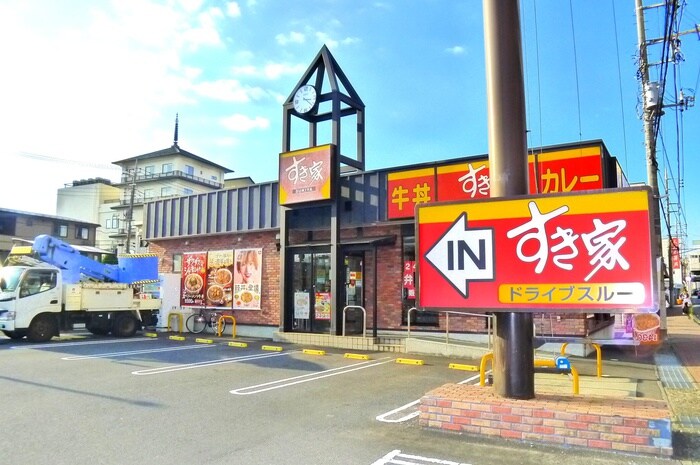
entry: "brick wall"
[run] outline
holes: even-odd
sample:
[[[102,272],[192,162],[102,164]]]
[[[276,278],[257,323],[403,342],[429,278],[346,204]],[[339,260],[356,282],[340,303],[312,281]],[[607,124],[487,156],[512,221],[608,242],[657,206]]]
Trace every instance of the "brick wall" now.
[[[253,233],[237,234],[213,235],[203,237],[187,238],[158,241],[152,241],[149,245],[149,252],[157,254],[159,258],[159,271],[163,273],[172,273],[173,254],[214,250],[228,250],[246,248],[263,248],[261,294],[261,310],[234,310],[224,312],[234,316],[238,324],[273,326],[278,327],[280,323],[279,309],[280,305],[280,291],[279,287],[280,271],[279,253],[277,249],[275,236],[278,231],[266,231]]]
[[[506,439],[610,450],[630,453],[659,455],[668,457],[672,455],[670,411],[665,401],[633,398],[613,399],[606,397],[540,394],[531,400],[508,399],[497,396],[492,387],[448,384],[427,393],[420,401],[420,425],[424,427],[476,435],[482,435]]]

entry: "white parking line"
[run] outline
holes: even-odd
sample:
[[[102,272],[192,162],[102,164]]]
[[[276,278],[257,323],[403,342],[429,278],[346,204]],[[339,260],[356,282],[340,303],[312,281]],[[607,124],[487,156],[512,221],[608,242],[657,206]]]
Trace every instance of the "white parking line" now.
[[[465,463],[439,459],[407,454],[402,454],[400,450],[393,450],[382,458],[372,463],[371,465],[385,465],[389,464],[404,465],[422,465],[427,464],[450,465],[470,465]]]
[[[143,370],[138,370],[131,373],[134,375],[150,375],[167,373],[191,369],[201,368],[223,364],[243,362],[251,360],[284,356],[299,352],[300,351],[290,351],[290,352],[267,354],[250,355],[238,357],[228,358],[184,364]]]
[[[197,344],[193,345],[190,345],[166,348],[148,349],[129,351],[116,352],[94,355],[73,356],[60,358],[64,360],[70,361],[91,359],[108,358],[133,355],[138,354],[165,352],[194,349],[215,347],[210,345]]]
[[[95,340],[76,342],[61,342],[41,344],[33,344],[13,346],[9,347],[12,349],[30,349],[51,348],[69,346],[95,345],[98,344],[111,344],[133,342],[154,341],[154,338],[129,338],[127,339],[99,340]]]
[[[378,366],[394,360],[389,357],[385,357],[376,361],[368,361],[322,371],[278,380],[252,386],[231,390],[229,393],[239,395],[250,395],[291,386],[302,383],[318,380],[329,377],[344,374],[363,369]]]
[[[410,409],[419,403],[421,399],[418,399],[385,413],[378,415],[375,419],[382,422],[391,423],[398,423],[402,422],[407,421],[418,416],[420,412],[417,408],[413,409],[408,413],[401,417],[395,419],[391,419],[387,418],[395,414],[404,410]],[[465,384],[478,379],[481,375],[475,375],[456,384]]]

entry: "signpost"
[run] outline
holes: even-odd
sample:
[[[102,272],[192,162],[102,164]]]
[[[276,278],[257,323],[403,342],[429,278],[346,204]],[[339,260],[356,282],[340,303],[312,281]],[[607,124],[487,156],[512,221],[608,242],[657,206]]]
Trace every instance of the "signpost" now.
[[[651,191],[647,186],[569,194],[548,194],[464,202],[418,205],[417,210],[417,307],[427,309],[462,309],[469,312],[490,311],[527,312],[540,311],[633,313],[658,311],[651,253]]]

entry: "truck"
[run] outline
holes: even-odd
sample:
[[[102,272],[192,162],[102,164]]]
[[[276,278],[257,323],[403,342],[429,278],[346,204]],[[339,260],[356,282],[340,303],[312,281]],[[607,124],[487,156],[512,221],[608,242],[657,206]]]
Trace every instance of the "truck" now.
[[[96,335],[112,335],[118,337],[130,337],[145,326],[155,324],[162,300],[139,293],[143,284],[158,282],[158,257],[154,254],[120,254],[117,258],[117,264],[105,264],[83,255],[71,245],[49,235],[36,236],[27,254],[10,254],[0,270],[0,329],[8,338],[19,339],[24,337],[33,342],[45,342],[78,324],[83,324],[87,330]]]

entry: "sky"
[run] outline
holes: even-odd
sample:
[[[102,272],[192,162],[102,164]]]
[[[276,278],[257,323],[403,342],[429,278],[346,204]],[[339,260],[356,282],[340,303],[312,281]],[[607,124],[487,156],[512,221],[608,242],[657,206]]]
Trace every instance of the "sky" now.
[[[282,140],[282,106],[322,47],[326,45],[366,106],[366,168],[370,170],[488,153],[482,0],[247,0],[233,1],[187,0],[73,0],[65,3],[46,0],[0,0],[0,158],[5,162],[0,190],[0,207],[55,215],[57,190],[75,180],[98,177],[119,181],[120,171],[113,162],[169,147],[173,141],[175,114],[179,115],[179,147],[235,171],[229,177],[250,177],[257,183],[276,179]],[[637,62],[638,42],[634,0],[524,0],[520,3],[528,144],[535,147],[601,139],[620,163],[630,182],[648,181]],[[679,111],[679,106],[666,107],[660,132],[658,160],[662,195],[667,175],[675,227],[685,224],[689,247],[700,238],[700,138],[700,105]],[[681,37],[682,62],[668,67],[664,104],[677,104],[677,88],[694,97],[700,77],[700,36],[690,33]],[[700,22],[700,0],[686,0],[678,29],[685,32]],[[645,10],[647,40],[662,37],[664,22],[660,9]],[[649,46],[649,62],[660,61],[661,45]],[[650,66],[651,80],[658,79],[661,66]]]

